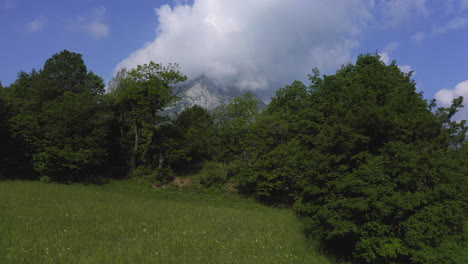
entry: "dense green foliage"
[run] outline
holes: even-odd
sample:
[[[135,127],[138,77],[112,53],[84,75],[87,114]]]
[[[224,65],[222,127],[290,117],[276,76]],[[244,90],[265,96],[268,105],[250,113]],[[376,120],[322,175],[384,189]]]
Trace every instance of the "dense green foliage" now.
[[[118,110],[120,129],[122,132],[122,141],[128,140],[127,137],[133,138],[133,146],[125,150],[131,155],[128,164],[132,171],[139,165],[139,159],[145,159],[154,142],[155,130],[165,119],[157,114],[178,98],[172,91],[172,85],[186,80],[186,77],[180,73],[177,65],[170,65],[166,67],[151,61],[149,64],[141,65],[136,68],[129,71],[123,70],[114,82],[112,97]],[[158,160],[158,168],[161,169],[164,165],[164,156],[160,153]],[[154,155],[150,155],[147,159],[152,159]]]
[[[113,263],[202,263],[315,263],[320,264],[333,263],[311,245],[307,244],[301,233],[301,224],[291,211],[265,207],[246,200],[222,198],[208,194],[198,195],[168,190],[150,189],[146,186],[131,181],[115,182],[101,186],[91,186],[75,185],[66,186],[16,181],[18,182],[0,182],[0,263],[6,264],[29,263]]]
[[[402,73],[396,64],[385,65],[378,55],[360,55],[355,64],[345,65],[333,75],[321,76],[316,69],[310,77],[310,86],[298,81],[278,90],[265,110],[259,112],[259,101],[251,93],[235,98],[211,112],[198,106],[186,109],[173,119],[161,115],[162,110],[179,100],[173,86],[187,79],[176,65],[163,66],[152,62],[130,70],[121,70],[109,85],[109,93],[105,94],[102,79],[87,70],[79,54],[64,51],[47,60],[42,70],[19,74],[16,82],[5,88],[0,87],[0,144],[5,147],[0,152],[0,173],[12,175],[32,169],[42,181],[72,182],[96,179],[101,172],[122,169],[131,176],[162,185],[172,181],[177,175],[196,176],[204,187],[232,189],[268,204],[291,207],[307,221],[306,234],[320,239],[325,250],[360,263],[464,263],[468,257],[463,249],[467,246],[468,184],[468,154],[467,129],[465,121],[452,121],[464,98],[456,98],[450,108],[436,108],[436,101],[428,103],[416,89],[410,74]]]
[[[410,262],[417,263],[461,263],[463,247],[464,222],[467,215],[467,187],[466,158],[462,155],[466,150],[466,145],[460,148],[465,139],[466,129],[463,123],[449,121],[461,104],[461,99],[455,100],[452,107],[431,112],[431,107],[416,90],[410,75],[402,73],[395,64],[387,66],[381,62],[378,56],[365,55],[358,58],[356,65],[346,65],[334,75],[320,78],[317,72],[311,77],[312,84],[308,87],[298,82],[279,90],[268,109],[258,118],[255,145],[257,152],[252,164],[245,163],[244,171],[239,175],[244,186],[260,199],[277,202],[290,202],[298,213],[309,218],[311,233],[321,238],[326,248],[337,254],[347,256],[352,255],[361,262],[376,263]]]
[[[62,181],[69,181],[80,180],[96,171],[106,162],[108,125],[112,115],[106,107],[104,94],[104,85],[102,79],[91,72],[88,72],[80,55],[65,50],[46,61],[43,70],[26,73],[21,71],[16,82],[6,89],[6,93],[13,109],[12,117],[8,120],[11,132],[29,160],[30,164],[40,177]]]

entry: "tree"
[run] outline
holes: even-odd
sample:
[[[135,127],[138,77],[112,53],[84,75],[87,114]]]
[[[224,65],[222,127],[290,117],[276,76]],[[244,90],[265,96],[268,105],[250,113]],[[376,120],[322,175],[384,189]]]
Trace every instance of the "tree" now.
[[[54,55],[49,59],[46,62],[40,75],[49,81],[49,89],[55,89],[58,95],[62,94],[67,91],[75,93],[90,92],[93,94],[103,94],[105,85],[102,78],[96,75],[91,71],[88,72],[86,66],[83,61],[81,54],[71,52],[66,50]],[[53,94],[53,90],[50,92]]]
[[[115,103],[120,110],[120,117],[121,123],[122,133],[125,138],[131,135],[133,139],[132,147],[127,151],[130,153],[129,166],[130,170],[134,170],[138,165],[138,158],[145,150],[140,149],[142,135],[147,142],[143,145],[150,146],[153,139],[154,131],[166,118],[158,115],[159,112],[177,99],[177,95],[173,93],[172,85],[185,81],[187,77],[180,73],[178,65],[170,64],[166,66],[152,62],[148,64],[140,65],[136,68],[129,71],[122,71],[118,77],[121,80],[115,80],[113,87],[115,87],[113,94]]]
[[[16,157],[15,153],[17,152],[12,140],[11,133],[9,128],[8,121],[12,114],[11,104],[9,104],[7,98],[5,90],[0,84],[0,146],[2,146],[0,149],[0,178],[5,175],[11,173],[13,167],[18,167],[17,164],[12,164]]]
[[[230,162],[239,163],[251,162],[251,151],[253,131],[253,125],[259,111],[259,105],[260,101],[251,93],[247,93],[243,96],[234,98],[230,100],[228,104],[221,105],[216,109],[214,114],[215,122],[215,135],[216,139],[215,150],[215,159],[223,162],[225,169],[225,175],[227,178],[228,170],[228,165]]]
[[[187,154],[188,159],[192,161],[198,161],[211,158],[213,154],[213,146],[212,142],[213,134],[213,128],[214,122],[213,117],[207,110],[200,106],[196,105],[186,109],[180,113],[174,121],[174,125],[177,131],[178,136],[181,140]]]
[[[360,263],[456,263],[462,259],[464,220],[467,214],[467,192],[466,163],[463,156],[466,152],[466,131],[465,122],[455,122],[450,120],[461,105],[461,99],[456,99],[451,107],[433,111],[434,104],[428,104],[416,90],[411,74],[402,73],[396,65],[385,65],[378,55],[360,55],[355,65],[345,65],[333,75],[321,77],[316,69],[310,77],[311,85],[307,87],[298,81],[279,90],[266,110],[257,117],[250,131],[253,136],[248,142],[255,150],[248,152],[252,162],[244,163],[236,176],[242,187],[260,200],[279,204],[290,203],[298,214],[304,217],[309,223],[305,233],[311,233],[322,241],[326,249],[338,255],[351,256]]]
[[[311,109],[308,89],[302,82],[296,81],[290,85],[279,89],[266,110],[259,114],[252,126],[252,137],[250,148],[252,155],[252,162],[241,168],[237,176],[242,192],[251,194],[263,202],[285,205],[292,205],[295,189],[294,180],[304,169],[304,159],[302,155],[305,146],[297,139],[304,139],[308,134],[315,132],[314,123],[311,119],[312,107]]]
[[[34,169],[41,177],[48,177],[58,181],[66,182],[80,180],[95,172],[101,165],[105,164],[108,156],[107,136],[108,132],[108,123],[112,116],[107,106],[102,79],[91,72],[88,72],[80,54],[73,53],[65,50],[51,57],[45,64],[43,69],[38,72],[34,70],[29,74],[21,72],[15,83],[9,88],[8,92],[17,108],[17,112],[9,121],[14,136],[25,147],[27,154]]]
[[[453,126],[458,131],[448,131],[443,122],[430,109],[430,105],[417,93],[410,74],[402,73],[394,63],[388,66],[381,62],[378,55],[360,55],[355,65],[346,65],[334,75],[312,80],[309,98],[316,114],[312,119],[318,129],[300,139],[308,149],[305,156],[309,158],[303,171],[295,180],[297,191],[294,208],[300,214],[308,217],[313,224],[314,233],[320,237],[328,248],[344,254],[352,255],[361,262],[376,263],[408,262],[419,263],[453,263],[456,250],[460,248],[466,211],[466,178],[457,166],[447,160],[453,158],[451,145],[452,139],[448,136],[464,130],[463,125]],[[457,109],[457,100],[453,107]]]

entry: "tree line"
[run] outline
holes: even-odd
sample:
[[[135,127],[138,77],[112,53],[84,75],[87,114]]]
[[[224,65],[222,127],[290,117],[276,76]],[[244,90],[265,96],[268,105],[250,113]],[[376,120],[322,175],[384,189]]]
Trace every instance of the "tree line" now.
[[[310,85],[297,81],[278,90],[265,110],[259,111],[259,101],[251,93],[238,97],[210,112],[199,106],[188,108],[172,119],[159,113],[180,99],[173,88],[187,79],[176,64],[162,65],[151,62],[133,69],[120,71],[109,84],[106,94],[103,79],[87,69],[80,55],[64,50],[47,60],[42,69],[19,73],[16,81],[8,87],[0,87],[0,177],[36,179],[47,182],[91,182],[102,177],[127,175],[161,183],[170,182],[177,173],[192,169],[201,162],[208,161],[202,183],[208,187],[235,181],[240,193],[266,203],[291,207],[307,222],[305,233],[321,240],[328,251],[364,263],[463,263],[468,257],[462,253],[467,244],[467,202],[468,148],[465,121],[453,121],[453,117],[462,105],[463,98],[456,98],[450,108],[437,108],[435,101],[427,102],[417,90],[410,74],[402,73],[395,63],[386,66],[375,54],[360,55],[355,64],[344,65],[333,75],[321,76],[316,69],[309,77]]]

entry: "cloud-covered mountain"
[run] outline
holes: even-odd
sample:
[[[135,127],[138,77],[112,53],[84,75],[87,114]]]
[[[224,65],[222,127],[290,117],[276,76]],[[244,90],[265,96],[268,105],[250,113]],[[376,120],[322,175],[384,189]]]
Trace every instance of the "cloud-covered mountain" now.
[[[289,1],[268,0],[262,1],[240,0],[194,0],[192,4],[164,5],[155,9],[158,21],[155,39],[134,52],[116,66],[116,72],[123,67],[130,68],[152,61],[165,64],[170,63],[180,63],[182,72],[190,78],[195,78],[203,74],[220,82],[237,82],[236,86],[245,89],[260,91],[279,88],[298,79],[306,79],[312,68],[317,67],[323,71],[334,70],[341,65],[350,61],[352,49],[357,47],[361,29],[365,27],[371,16],[368,6],[369,0],[329,0],[325,1],[299,0]]]
[[[203,75],[179,87],[176,87],[175,90],[181,98],[179,102],[163,111],[163,115],[174,115],[182,111],[187,108],[197,105],[209,110],[212,110],[222,104],[228,103],[230,99],[245,94],[249,90],[244,90],[240,87],[236,86],[236,83],[220,83]],[[259,98],[261,102],[260,108],[266,107],[266,104]]]

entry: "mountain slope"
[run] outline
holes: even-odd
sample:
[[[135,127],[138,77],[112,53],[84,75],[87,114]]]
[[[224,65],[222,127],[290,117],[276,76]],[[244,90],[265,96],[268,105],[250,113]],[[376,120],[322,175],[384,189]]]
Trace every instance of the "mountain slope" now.
[[[198,105],[208,110],[212,110],[222,104],[228,103],[230,99],[244,94],[249,91],[241,90],[239,87],[226,85],[225,86],[217,84],[217,83],[203,75],[190,82],[175,89],[181,99],[181,100],[174,105],[165,109],[162,114],[164,115],[173,116],[187,108]],[[266,104],[259,98],[261,102],[260,109],[265,108]]]

